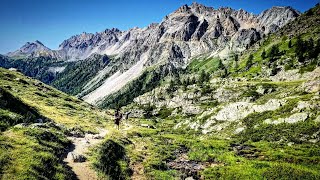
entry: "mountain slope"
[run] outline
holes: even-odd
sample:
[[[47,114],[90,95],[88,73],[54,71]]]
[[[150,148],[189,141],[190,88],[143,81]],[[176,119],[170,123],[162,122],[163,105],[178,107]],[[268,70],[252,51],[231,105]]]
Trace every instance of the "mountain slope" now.
[[[24,47],[14,53],[6,54],[10,56],[19,56],[20,51],[21,56],[36,57],[41,55],[60,60],[69,60],[75,61],[88,59],[94,53],[101,54],[105,54],[113,58],[114,62],[98,72],[95,77],[90,76],[91,80],[84,86],[79,86],[75,85],[75,90],[69,90],[73,87],[58,87],[67,92],[77,92],[81,96],[85,96],[85,100],[94,104],[100,102],[105,97],[117,92],[129,82],[139,77],[149,67],[156,66],[160,64],[169,64],[173,65],[177,68],[186,67],[194,57],[205,54],[209,56],[216,56],[227,57],[230,52],[240,52],[244,50],[267,34],[276,30],[297,17],[300,13],[289,7],[274,7],[258,15],[251,14],[243,10],[236,10],[229,8],[222,8],[216,9],[196,3],[189,5],[185,5],[168,15],[158,24],[154,23],[145,28],[134,28],[127,31],[121,31],[117,29],[109,29],[95,34],[85,33],[73,36],[61,43],[58,50],[50,50],[46,49],[46,53],[41,53],[44,47],[39,43],[29,43]],[[60,85],[71,86],[67,83],[61,82],[65,78],[61,78]],[[116,79],[120,82],[115,88],[114,79]],[[33,44],[36,44],[36,49]]]
[[[60,61],[56,59],[52,59],[49,57],[38,57],[22,59],[11,59],[5,56],[0,55],[0,66],[6,68],[15,68],[24,73],[25,75],[36,78],[47,84],[51,85],[65,92],[70,94],[75,95],[84,91],[84,86],[92,80],[99,72],[105,68],[110,68],[113,63],[108,56],[104,55],[93,54],[86,59],[82,61],[76,61],[70,62]]]
[[[185,71],[161,77],[154,86],[149,84],[144,78],[133,81],[138,85],[132,84],[115,96],[113,101],[107,98],[106,105],[123,104],[122,110],[130,113],[131,121],[135,126],[129,129],[127,133],[112,133],[96,152],[97,169],[106,176],[112,177],[117,173],[122,177],[161,179],[263,179],[289,179],[293,177],[299,179],[319,179],[320,114],[319,110],[320,74],[319,38],[320,32],[316,23],[319,18],[320,6],[318,5],[288,25],[254,45],[242,54],[234,55],[227,59],[222,59],[205,56],[194,59]],[[120,161],[123,166],[122,171],[116,172],[110,171],[108,164],[103,162],[113,162],[111,156]],[[133,94],[143,92],[132,103],[128,104]],[[106,150],[117,147],[121,150],[114,154]],[[148,92],[138,91],[145,87],[152,87]],[[155,76],[152,72],[145,73],[142,77]],[[305,28],[302,30],[293,30],[296,26]],[[129,166],[133,170],[133,174],[126,170]],[[130,160],[121,159],[122,155]]]
[[[64,155],[72,145],[67,136],[84,136],[85,133],[98,131],[97,127],[105,127],[107,120],[111,118],[104,113],[84,102],[55,89],[39,81],[27,77],[16,71],[0,68],[0,155],[0,175],[1,179],[72,179],[74,175],[72,171],[62,162]]]

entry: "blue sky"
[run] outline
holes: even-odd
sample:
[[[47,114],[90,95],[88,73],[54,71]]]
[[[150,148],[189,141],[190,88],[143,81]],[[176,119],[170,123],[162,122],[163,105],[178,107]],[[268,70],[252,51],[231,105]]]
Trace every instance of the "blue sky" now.
[[[191,4],[195,0],[118,0],[114,1],[108,0],[1,0],[0,5],[0,53],[5,53],[17,49],[27,42],[38,40],[42,42],[50,48],[57,49],[59,44],[65,39],[69,38],[70,36],[84,32],[89,32],[93,33],[102,31],[107,28],[117,27],[122,30],[126,30],[133,27],[144,27],[153,22],[160,22],[163,17],[172,12],[182,5],[187,4]],[[291,6],[303,12],[317,4],[320,0],[199,0],[196,2],[216,8],[223,6],[227,6],[236,9],[242,8],[250,12],[257,14],[264,10],[273,6]]]

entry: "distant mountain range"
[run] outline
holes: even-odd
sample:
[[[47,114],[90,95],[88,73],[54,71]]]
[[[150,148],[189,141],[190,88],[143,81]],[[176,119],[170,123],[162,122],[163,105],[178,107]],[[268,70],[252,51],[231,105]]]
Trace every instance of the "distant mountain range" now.
[[[144,28],[134,28],[124,31],[115,28],[106,30],[95,34],[89,33],[83,33],[79,35],[75,35],[61,43],[58,50],[51,50],[39,41],[29,42],[16,51],[6,54],[9,58],[19,59],[44,57],[48,59],[65,62],[65,63],[84,60],[91,58],[96,54],[107,55],[110,60],[101,67],[82,83],[79,92],[86,101],[95,104],[105,97],[119,90],[123,87],[130,81],[138,77],[149,67],[160,65],[169,65],[175,68],[185,67],[191,62],[193,58],[201,55],[227,57],[231,52],[238,53],[243,51],[266,35],[277,30],[300,15],[300,12],[290,7],[273,7],[264,11],[260,15],[255,15],[242,9],[236,10],[226,7],[216,9],[193,2],[190,6],[186,5],[182,6],[172,13],[164,17],[160,23],[154,23]],[[47,64],[49,70],[59,68],[57,72],[63,74],[64,66],[57,67],[57,64],[52,67]]]

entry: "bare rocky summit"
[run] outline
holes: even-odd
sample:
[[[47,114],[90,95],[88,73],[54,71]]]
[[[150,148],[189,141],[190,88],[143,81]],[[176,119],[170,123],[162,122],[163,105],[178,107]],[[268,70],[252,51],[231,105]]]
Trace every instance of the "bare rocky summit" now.
[[[75,35],[61,43],[58,50],[51,50],[38,41],[32,43],[28,43],[20,49],[7,55],[11,57],[18,56],[36,57],[43,56],[47,56],[68,61],[74,61],[86,59],[93,54],[105,54],[113,57],[116,61],[107,66],[103,73],[108,73],[109,78],[100,87],[99,92],[94,91],[84,98],[89,102],[94,103],[105,96],[120,89],[129,81],[137,77],[148,67],[160,64],[170,64],[176,67],[185,67],[191,60],[194,57],[205,54],[209,56],[224,56],[232,52],[241,52],[267,34],[276,30],[296,18],[300,13],[290,7],[273,7],[263,12],[259,15],[252,14],[242,9],[236,10],[226,7],[222,7],[217,9],[196,3],[189,5],[183,5],[172,13],[164,17],[160,23],[154,23],[144,28],[134,28],[124,31],[115,28],[106,30],[95,34],[89,33],[83,33],[79,35]],[[114,84],[113,79],[117,80],[119,85],[113,89]],[[98,93],[107,91],[105,89],[112,89],[112,92],[106,93]],[[96,85],[94,84],[86,85],[91,87]],[[100,72],[99,77],[103,76]]]

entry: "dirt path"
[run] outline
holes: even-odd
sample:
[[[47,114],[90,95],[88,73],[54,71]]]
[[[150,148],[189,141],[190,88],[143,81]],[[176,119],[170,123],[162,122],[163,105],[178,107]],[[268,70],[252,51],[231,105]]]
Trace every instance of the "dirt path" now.
[[[90,167],[90,163],[86,160],[85,156],[87,152],[89,147],[96,145],[102,141],[104,137],[108,132],[107,130],[103,129],[99,129],[100,134],[85,134],[85,137],[78,138],[76,137],[67,137],[72,141],[73,147],[70,148],[68,153],[64,160],[68,166],[70,166],[72,170],[75,174],[79,180],[94,180],[98,179],[96,172]]]
[[[142,164],[143,163],[137,163],[133,166],[132,171],[133,169],[133,173],[131,177],[132,180],[145,180],[147,179],[144,174],[144,168]]]

